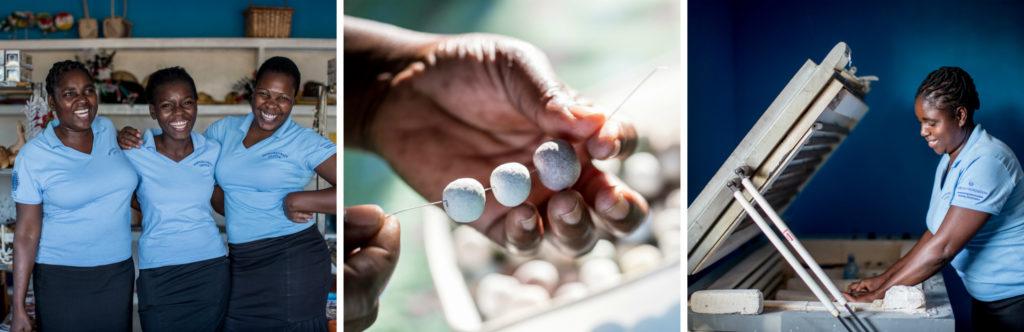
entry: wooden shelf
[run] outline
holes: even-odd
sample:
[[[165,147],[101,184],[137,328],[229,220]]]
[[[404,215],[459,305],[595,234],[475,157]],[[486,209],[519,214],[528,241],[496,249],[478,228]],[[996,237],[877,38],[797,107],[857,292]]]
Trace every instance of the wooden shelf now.
[[[148,105],[142,104],[129,105],[125,104],[100,104],[98,112],[101,115],[149,115]],[[246,114],[251,112],[251,106],[247,104],[235,104],[233,105],[199,105],[198,111],[200,115],[231,115]],[[0,116],[9,115],[23,115],[22,109],[25,105],[0,105]],[[315,109],[315,105],[294,105],[292,111],[292,115],[312,115]],[[336,107],[332,105],[328,105],[327,110],[327,116],[336,116]]]
[[[337,48],[337,39],[287,38],[121,38],[111,39],[99,38],[97,39],[59,39],[0,41],[0,49],[17,49],[27,51],[49,51],[103,49],[256,49],[260,50],[269,49],[333,50]]]

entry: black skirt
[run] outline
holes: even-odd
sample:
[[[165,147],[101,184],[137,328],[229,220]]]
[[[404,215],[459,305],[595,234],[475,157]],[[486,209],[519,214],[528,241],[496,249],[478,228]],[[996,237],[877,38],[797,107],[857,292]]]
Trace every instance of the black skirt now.
[[[325,241],[314,225],[295,234],[238,244],[229,244],[229,256],[231,263],[231,289],[227,315],[224,325],[225,331],[327,331],[326,308],[327,295],[332,282],[329,252]]]
[[[1019,295],[1005,299],[989,302],[980,301],[972,297],[972,306],[971,310],[972,322],[975,331],[1024,331],[1024,295]]]
[[[33,273],[33,287],[36,305],[36,317],[40,331],[132,331],[132,304],[134,280],[134,263],[130,258],[122,262],[94,267],[77,267],[43,264],[36,264]]]
[[[227,307],[230,278],[229,263],[225,256],[191,263],[140,270],[138,281],[139,314],[143,330],[148,332],[155,331],[218,331],[221,327]]]

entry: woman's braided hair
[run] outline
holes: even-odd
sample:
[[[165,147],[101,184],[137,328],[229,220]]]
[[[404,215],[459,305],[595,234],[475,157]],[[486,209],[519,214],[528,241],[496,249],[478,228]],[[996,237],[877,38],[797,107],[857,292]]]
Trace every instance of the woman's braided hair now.
[[[934,105],[939,109],[949,112],[953,112],[962,105],[966,110],[968,120],[972,120],[974,112],[980,108],[980,100],[973,79],[966,71],[958,67],[942,67],[929,73],[917,90],[916,96]]]

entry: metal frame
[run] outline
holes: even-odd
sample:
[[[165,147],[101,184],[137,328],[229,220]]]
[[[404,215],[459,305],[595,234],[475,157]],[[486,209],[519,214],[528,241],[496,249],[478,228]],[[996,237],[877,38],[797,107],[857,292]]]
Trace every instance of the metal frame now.
[[[751,182],[760,188],[771,205],[782,212],[868,110],[862,98],[869,90],[870,77],[857,78],[852,68],[846,68],[850,61],[850,49],[840,41],[818,66],[808,59],[708,183],[688,209],[688,272],[693,275],[717,261],[759,234],[739,203],[734,201],[727,184],[735,178],[733,172],[737,167],[748,166],[752,167]]]

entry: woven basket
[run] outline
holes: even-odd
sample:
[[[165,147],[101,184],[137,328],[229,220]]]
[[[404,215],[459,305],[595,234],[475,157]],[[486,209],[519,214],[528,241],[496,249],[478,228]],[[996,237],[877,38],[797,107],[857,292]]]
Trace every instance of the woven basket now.
[[[254,6],[250,5],[244,12],[245,22],[245,33],[246,37],[266,38],[286,38],[290,37],[293,9],[289,7],[272,7]]]

